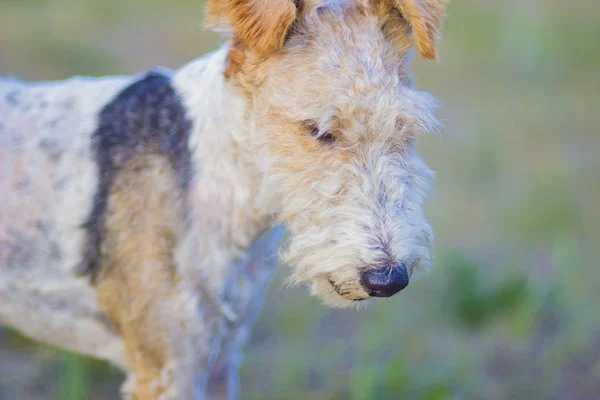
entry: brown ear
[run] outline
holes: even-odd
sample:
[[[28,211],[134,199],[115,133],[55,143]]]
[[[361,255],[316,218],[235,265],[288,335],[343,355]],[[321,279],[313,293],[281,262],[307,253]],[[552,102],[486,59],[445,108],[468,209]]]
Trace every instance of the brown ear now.
[[[297,10],[293,0],[209,0],[207,11],[206,24],[217,29],[233,31],[233,35],[247,46],[262,55],[267,55],[282,48],[287,32],[296,18]]]
[[[446,6],[449,0],[392,0],[395,6],[410,25],[416,46],[422,57],[429,59],[437,59],[437,44],[440,37],[440,32],[445,14]]]

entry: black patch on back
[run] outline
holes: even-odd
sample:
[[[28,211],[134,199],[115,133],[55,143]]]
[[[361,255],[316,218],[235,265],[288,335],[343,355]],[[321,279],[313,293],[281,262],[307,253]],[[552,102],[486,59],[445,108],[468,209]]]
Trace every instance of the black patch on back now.
[[[92,137],[92,147],[99,170],[99,184],[94,200],[93,208],[90,216],[84,225],[88,232],[87,243],[84,252],[84,257],[79,273],[91,275],[92,281],[99,275],[101,250],[105,234],[104,223],[106,205],[112,184],[119,170],[129,162],[133,156],[141,154],[162,154],[167,156],[178,178],[182,192],[186,192],[192,173],[191,156],[188,147],[188,141],[191,123],[186,117],[186,113],[179,97],[172,85],[169,77],[159,72],[150,72],[144,77],[126,88],[104,107],[99,115],[98,126]]]

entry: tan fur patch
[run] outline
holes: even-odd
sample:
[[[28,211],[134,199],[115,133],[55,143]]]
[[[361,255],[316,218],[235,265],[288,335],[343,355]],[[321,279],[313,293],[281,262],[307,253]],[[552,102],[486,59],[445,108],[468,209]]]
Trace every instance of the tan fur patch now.
[[[445,10],[448,0],[392,0],[394,5],[408,22],[412,30],[416,46],[421,56],[427,59],[437,59],[437,46],[440,36],[440,32],[445,14]]]
[[[234,36],[238,38],[247,46],[261,55],[267,55],[280,49],[283,45],[287,32],[296,18],[296,7],[293,1],[265,0],[213,0],[208,3],[206,22],[208,26],[219,27],[228,22],[233,30]]]
[[[228,79],[234,75],[241,71],[242,67],[245,63],[247,58],[246,51],[246,47],[242,41],[238,38],[233,38],[231,42],[228,54],[228,58],[226,67],[224,72],[224,76]]]
[[[127,167],[118,174],[109,196],[106,220],[106,236],[102,251],[103,264],[96,288],[96,292],[102,309],[123,337],[130,367],[136,378],[133,400],[156,399],[165,389],[159,385],[161,375],[173,353],[176,330],[171,319],[174,311],[169,309],[169,299],[174,297],[178,279],[172,254],[182,219],[180,202],[177,195],[176,180],[166,157],[158,155],[144,155],[133,159]]]

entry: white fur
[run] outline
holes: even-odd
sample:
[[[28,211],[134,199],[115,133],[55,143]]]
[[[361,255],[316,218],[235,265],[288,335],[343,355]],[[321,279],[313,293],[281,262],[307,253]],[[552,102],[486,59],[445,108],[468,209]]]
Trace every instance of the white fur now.
[[[93,290],[84,278],[76,278],[73,273],[81,259],[81,249],[85,234],[81,226],[89,214],[92,199],[97,187],[97,171],[91,154],[90,139],[96,125],[96,112],[130,80],[125,78],[101,79],[73,78],[63,82],[28,84],[13,80],[0,81],[0,145],[0,239],[5,239],[18,229],[22,235],[32,235],[31,243],[37,247],[27,249],[27,265],[0,265],[0,319],[33,337],[71,350],[109,359],[118,365],[125,366],[121,341],[112,331],[99,311]],[[43,238],[33,231],[33,227],[41,222],[47,228]],[[52,252],[59,252],[62,257],[54,258]],[[42,143],[52,148],[44,150]]]

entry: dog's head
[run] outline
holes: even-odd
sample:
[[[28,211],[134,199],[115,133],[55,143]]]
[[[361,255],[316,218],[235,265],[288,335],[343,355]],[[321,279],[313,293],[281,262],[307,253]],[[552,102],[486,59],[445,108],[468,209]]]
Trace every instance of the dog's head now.
[[[286,224],[290,235],[283,258],[295,270],[293,280],[312,282],[313,291],[332,305],[342,306],[371,297],[388,297],[405,288],[412,276],[430,265],[433,234],[423,212],[423,205],[433,174],[415,151],[415,138],[421,134],[440,129],[433,113],[436,103],[432,97],[414,89],[408,65],[412,46],[424,57],[434,59],[446,0],[211,0],[208,9],[208,23],[232,32],[226,75],[248,97],[255,123],[261,171],[277,195],[280,220]]]

